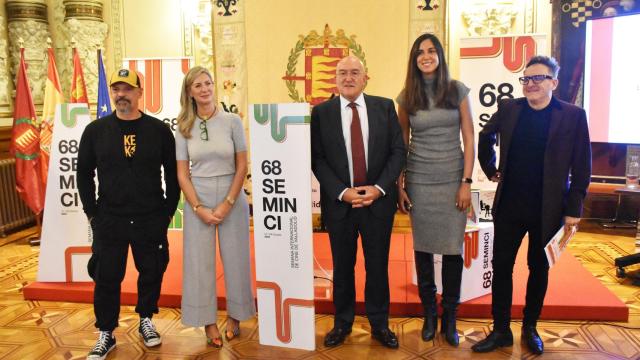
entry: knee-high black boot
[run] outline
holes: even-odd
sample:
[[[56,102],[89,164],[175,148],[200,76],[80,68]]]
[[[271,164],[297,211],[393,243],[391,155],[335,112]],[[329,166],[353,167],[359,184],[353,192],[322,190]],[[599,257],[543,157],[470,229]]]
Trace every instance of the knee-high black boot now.
[[[453,346],[459,346],[459,339],[456,327],[456,321],[457,309],[460,299],[461,284],[463,261],[461,255],[443,255],[442,276],[443,289],[442,304],[443,312],[442,316],[441,331],[445,336],[446,341]]]
[[[434,273],[433,254],[419,251],[414,252],[419,295],[423,306],[424,314],[424,322],[421,335],[424,341],[429,341],[433,339],[435,335],[437,324],[436,297],[436,287],[434,277]]]

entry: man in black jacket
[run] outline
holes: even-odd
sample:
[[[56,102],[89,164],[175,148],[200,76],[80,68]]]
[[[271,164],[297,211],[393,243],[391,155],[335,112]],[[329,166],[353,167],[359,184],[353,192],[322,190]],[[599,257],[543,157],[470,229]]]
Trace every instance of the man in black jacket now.
[[[125,275],[128,250],[130,244],[138,273],[138,301],[135,310],[140,316],[139,332],[147,348],[161,344],[161,338],[151,321],[152,315],[158,312],[157,304],[160,293],[162,279],[169,260],[167,234],[167,228],[176,209],[180,193],[176,172],[175,140],[171,131],[162,121],[138,111],[138,104],[142,94],[139,77],[134,70],[121,69],[110,76],[110,93],[116,109],[114,113],[90,123],[83,132],[79,146],[77,178],[80,197],[93,231],[92,255],[87,268],[95,283],[94,299],[95,325],[100,331],[99,339],[86,359],[104,359],[114,347],[116,342],[112,332],[118,325],[121,283]],[[97,169],[98,185],[97,199],[94,177]],[[164,172],[164,191],[162,184]]]
[[[493,209],[493,216],[495,228],[493,254],[492,312],[495,327],[489,336],[472,347],[474,352],[488,352],[513,343],[510,321],[513,282],[512,275],[515,259],[524,235],[528,233],[528,259],[529,272],[522,330],[522,339],[532,353],[541,354],[544,348],[543,343],[536,329],[547,288],[549,267],[544,250],[545,246],[562,225],[570,232],[580,221],[583,200],[590,180],[591,168],[591,150],[585,110],[557,99],[552,94],[558,83],[557,79],[559,67],[555,59],[544,56],[535,56],[528,63],[520,80],[525,98],[503,100],[498,106],[498,110],[485,125],[479,136],[478,155],[481,167],[488,178],[499,183],[496,192]],[[498,133],[500,137],[500,161],[497,169],[494,147]]]
[[[396,210],[397,190],[396,181],[405,163],[406,151],[393,101],[380,97],[363,94],[367,76],[363,64],[356,56],[348,56],[337,63],[336,84],[341,95],[314,107],[312,111],[311,134],[312,169],[320,184],[322,216],[329,233],[333,263],[333,300],[335,307],[334,328],[326,335],[324,343],[327,347],[339,346],[351,331],[355,313],[354,266],[356,261],[357,239],[360,234],[365,261],[366,276],[365,293],[365,306],[373,337],[388,348],[399,348],[397,336],[388,327],[389,298],[388,261],[393,220]]]

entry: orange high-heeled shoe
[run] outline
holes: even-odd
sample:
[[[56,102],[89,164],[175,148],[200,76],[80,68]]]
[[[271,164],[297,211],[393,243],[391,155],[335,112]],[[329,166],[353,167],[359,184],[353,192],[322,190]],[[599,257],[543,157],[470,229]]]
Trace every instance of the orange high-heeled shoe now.
[[[240,326],[239,322],[238,322],[235,328],[231,331],[227,329],[225,332],[225,338],[228,342],[237,337],[239,337],[240,333]]]
[[[219,337],[211,338],[207,337],[207,343],[208,345],[218,349],[221,348],[222,348],[223,344],[222,338],[221,336],[217,336]]]
[[[220,334],[216,337],[211,338],[207,332],[207,326],[205,326],[205,334],[207,341],[207,345],[211,346],[218,349],[222,347],[223,345],[222,337]]]

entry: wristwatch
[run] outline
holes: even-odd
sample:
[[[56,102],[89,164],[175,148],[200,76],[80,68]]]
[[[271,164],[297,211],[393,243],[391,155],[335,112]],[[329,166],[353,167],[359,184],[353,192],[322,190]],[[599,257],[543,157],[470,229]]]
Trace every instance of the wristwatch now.
[[[470,178],[464,177],[466,178],[462,178],[461,181],[461,182],[471,184],[473,183],[473,180]]]
[[[194,213],[198,211],[197,210],[198,208],[204,206],[200,203],[197,204],[193,206],[193,211]]]
[[[235,200],[229,196],[227,196],[225,200],[231,205],[233,206],[235,202]]]

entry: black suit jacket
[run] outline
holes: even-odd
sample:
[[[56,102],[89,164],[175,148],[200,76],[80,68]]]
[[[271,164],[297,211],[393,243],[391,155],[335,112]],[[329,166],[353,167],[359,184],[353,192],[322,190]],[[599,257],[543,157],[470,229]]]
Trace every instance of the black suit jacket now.
[[[346,217],[351,204],[337,200],[340,193],[351,186],[347,152],[342,130],[340,96],[336,97],[314,107],[311,114],[311,135],[312,169],[320,184],[321,196],[321,208],[324,221],[338,220]],[[374,215],[381,217],[393,216],[396,211],[397,192],[396,181],[405,164],[406,151],[393,101],[389,99],[364,94],[364,99],[366,104],[369,129],[367,169],[367,185],[379,185],[386,194],[371,204],[370,209]]]
[[[590,181],[591,171],[591,149],[586,114],[584,110],[576,106],[553,98],[551,104],[552,108],[551,119],[545,152],[543,169],[544,173],[542,195],[542,238],[547,242],[558,229],[564,216],[581,217],[583,201]],[[499,103],[498,110],[485,125],[479,135],[478,156],[480,164],[487,177],[492,178],[498,170],[502,173],[502,182],[509,176],[510,169],[506,168],[513,132],[522,110],[526,105],[526,98],[505,99]],[[500,216],[500,205],[502,186],[499,182],[494,200],[493,217]],[[496,156],[494,147],[497,133],[500,135],[500,156],[499,167],[496,169]]]

